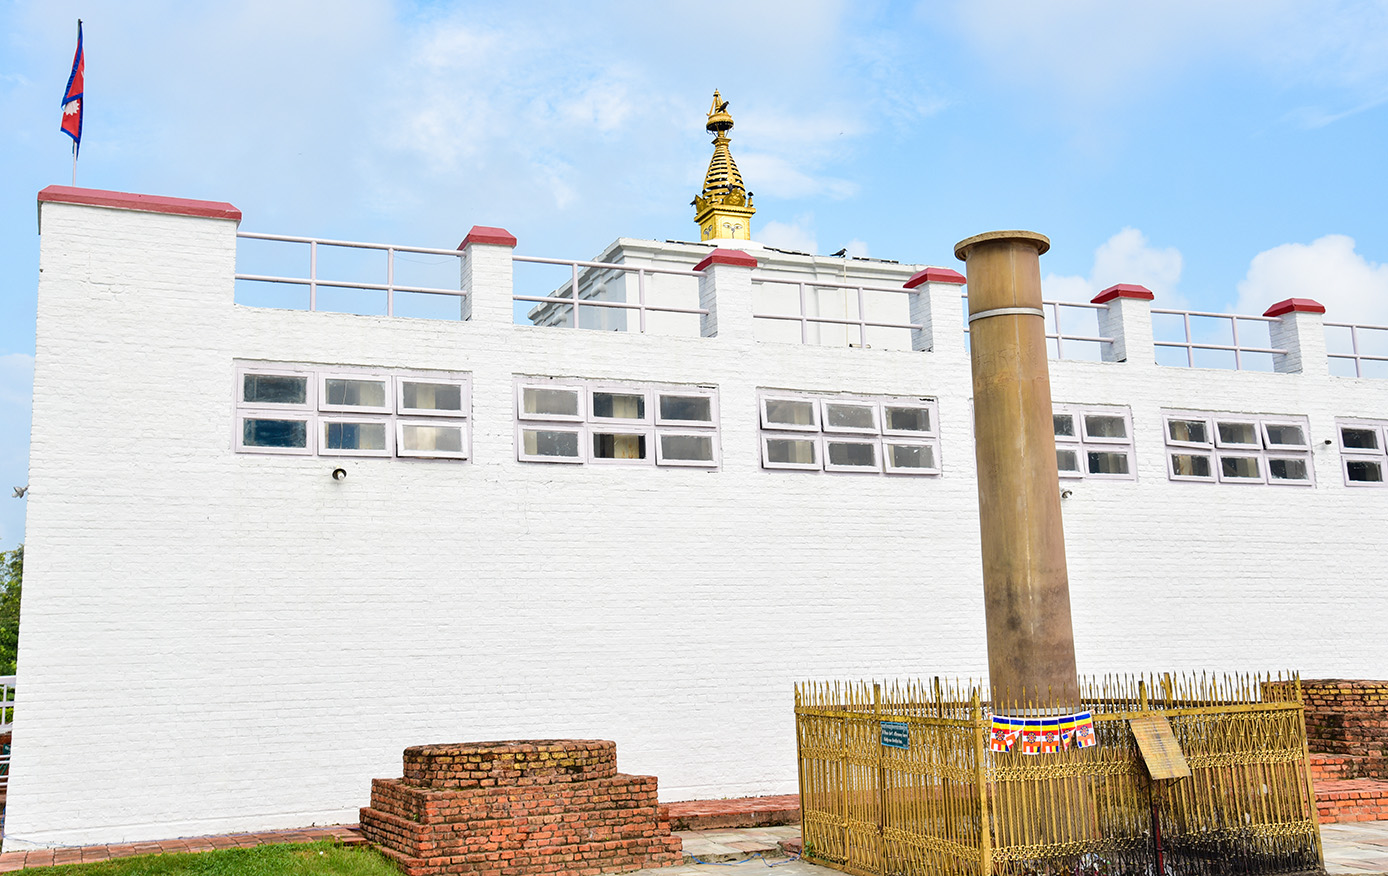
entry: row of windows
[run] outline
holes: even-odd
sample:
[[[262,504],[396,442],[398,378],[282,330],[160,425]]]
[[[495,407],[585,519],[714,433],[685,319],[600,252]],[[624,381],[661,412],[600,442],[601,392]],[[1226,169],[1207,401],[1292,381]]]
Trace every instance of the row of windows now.
[[[400,372],[362,369],[248,365],[238,368],[236,449],[247,453],[468,459],[470,455],[470,376],[451,372]],[[718,391],[709,387],[527,378],[516,380],[516,455],[521,462],[719,467]],[[759,396],[761,463],[765,469],[936,475],[941,471],[937,404],[934,399],[791,393],[765,390]],[[1299,417],[1168,411],[1163,413],[1168,477],[1176,481],[1313,485],[1314,475],[1307,419]],[[1053,410],[1058,472],[1062,478],[1135,479],[1131,417],[1126,407],[1057,404]],[[1352,486],[1383,486],[1388,468],[1388,422],[1365,420],[1337,420],[1343,479]]]

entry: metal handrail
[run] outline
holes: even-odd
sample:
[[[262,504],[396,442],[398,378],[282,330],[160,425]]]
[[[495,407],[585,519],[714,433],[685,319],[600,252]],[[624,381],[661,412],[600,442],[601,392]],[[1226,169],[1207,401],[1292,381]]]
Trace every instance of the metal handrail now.
[[[1240,344],[1238,338],[1238,324],[1240,320],[1270,323],[1281,322],[1277,317],[1257,316],[1225,313],[1153,308],[1150,313],[1181,316],[1185,337],[1185,342],[1154,340],[1154,347],[1183,348],[1187,353],[1187,367],[1194,367],[1194,350],[1205,350],[1228,351],[1234,353],[1235,370],[1243,370],[1242,353],[1281,355],[1286,355],[1287,350],[1269,347],[1253,347]],[[1190,317],[1226,319],[1230,321],[1232,345],[1196,343],[1192,341]]]
[[[700,315],[706,315],[710,312],[705,308],[689,308],[646,304],[646,275],[659,274],[693,277],[701,277],[702,273],[694,270],[642,266],[603,262],[560,259],[513,255],[513,262],[569,266],[571,270],[570,288],[572,296],[556,295],[542,296],[512,295],[512,301],[538,302],[568,305],[573,308],[572,328],[580,328],[580,307],[603,307],[638,311],[639,332],[647,332],[647,312],[661,312]],[[637,274],[637,303],[608,301],[582,300],[579,294],[579,268],[601,268]]]
[[[910,295],[917,294],[917,290],[900,287],[886,287],[863,284],[813,279],[783,279],[755,273],[751,280],[756,283],[798,286],[799,314],[786,314],[754,313],[752,318],[801,322],[801,343],[809,344],[808,331],[809,323],[852,326],[859,326],[860,347],[867,347],[867,327],[919,330],[923,328],[922,324],[875,321],[864,319],[865,305],[864,292],[886,292]],[[856,291],[858,319],[837,318],[807,315],[806,287],[831,288]]]
[[[1361,379],[1363,375],[1362,361],[1381,362],[1388,362],[1388,356],[1360,353],[1359,337],[1358,333],[1360,329],[1372,331],[1380,331],[1388,333],[1388,326],[1379,326],[1375,325],[1325,322],[1325,328],[1344,328],[1350,331],[1351,348],[1352,352],[1348,354],[1327,352],[1327,357],[1334,359],[1348,359],[1354,362],[1356,377]]]
[[[1080,335],[1061,332],[1060,311],[1062,307],[1093,311],[1106,310],[1108,305],[1085,302],[1077,302],[1047,299],[1043,299],[1042,306],[1051,310],[1050,321],[1057,327],[1055,332],[1045,332],[1045,338],[1056,342],[1056,359],[1065,359],[1064,350],[1064,341],[1112,344],[1114,338],[1100,335]],[[964,329],[965,335],[969,333],[966,315]],[[960,299],[966,303],[968,298],[967,294],[963,294]]]
[[[462,258],[463,252],[455,250],[387,244],[237,231],[238,238],[305,244],[309,247],[309,277],[301,278],[235,273],[235,280],[307,286],[309,291],[309,311],[317,311],[317,289],[321,287],[355,289],[386,292],[386,316],[394,316],[394,293],[399,292],[429,294],[465,298],[470,290],[397,285],[394,281],[395,253],[441,255]],[[382,251],[386,253],[386,282],[382,284],[318,279],[317,273],[318,249],[321,245]]]

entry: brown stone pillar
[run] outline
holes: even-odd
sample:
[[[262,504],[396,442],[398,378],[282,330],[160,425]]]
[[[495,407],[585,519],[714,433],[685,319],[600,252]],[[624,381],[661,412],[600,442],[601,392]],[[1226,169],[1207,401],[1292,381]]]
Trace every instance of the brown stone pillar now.
[[[1068,713],[1077,710],[1079,703],[1058,479],[1038,256],[1050,248],[1046,236],[1024,231],[996,231],[971,237],[956,244],[955,256],[966,262],[974,400],[975,434],[989,667],[995,713],[1015,714],[1014,705],[1033,703],[1048,712]]]

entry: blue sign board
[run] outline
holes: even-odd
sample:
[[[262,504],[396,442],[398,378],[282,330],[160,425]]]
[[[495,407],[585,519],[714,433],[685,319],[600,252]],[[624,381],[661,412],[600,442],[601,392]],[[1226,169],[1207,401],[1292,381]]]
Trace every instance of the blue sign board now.
[[[881,746],[905,749],[909,748],[909,725],[901,722],[885,722],[880,722]]]

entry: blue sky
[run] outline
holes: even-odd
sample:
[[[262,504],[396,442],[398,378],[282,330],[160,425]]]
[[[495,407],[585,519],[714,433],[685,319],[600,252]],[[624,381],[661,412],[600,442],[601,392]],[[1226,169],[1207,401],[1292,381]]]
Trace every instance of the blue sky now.
[[[1388,172],[1388,3],[1215,0],[1114,3],[1103,0],[937,0],[925,3],[745,2],[731,6],[638,2],[543,3],[263,2],[0,0],[0,489],[0,550],[22,541],[24,500],[11,499],[9,486],[26,484],[37,265],[36,192],[70,180],[70,149],[57,124],[80,16],[86,24],[87,113],[78,184],[87,187],[230,201],[243,210],[245,230],[452,248],[472,224],[502,225],[518,236],[520,254],[589,258],[617,236],[689,239],[697,234],[690,205],[712,150],[702,124],[713,88],[720,88],[736,120],[731,147],[758,205],[753,234],[767,244],[953,266],[952,244],[980,231],[1017,227],[1046,232],[1054,244],[1042,263],[1048,297],[1082,299],[1115,282],[1144,283],[1162,306],[1255,313],[1291,294],[1321,300],[1335,320],[1388,325]]]

